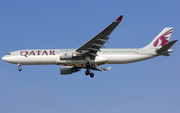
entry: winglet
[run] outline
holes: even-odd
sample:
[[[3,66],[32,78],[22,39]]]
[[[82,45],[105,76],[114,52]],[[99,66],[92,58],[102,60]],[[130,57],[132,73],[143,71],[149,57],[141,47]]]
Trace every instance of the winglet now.
[[[121,16],[119,16],[116,20],[116,22],[120,22],[122,20],[123,16],[122,14]]]

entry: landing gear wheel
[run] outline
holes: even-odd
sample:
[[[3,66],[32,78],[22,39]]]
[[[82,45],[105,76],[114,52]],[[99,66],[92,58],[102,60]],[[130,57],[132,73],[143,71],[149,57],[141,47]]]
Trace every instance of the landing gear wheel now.
[[[90,73],[90,77],[93,78],[94,77],[94,73]]]
[[[21,69],[19,66],[18,71],[22,71],[22,67]]]
[[[87,69],[88,68],[91,66],[90,62],[87,62],[86,65]]]
[[[89,70],[86,70],[85,73],[87,75],[91,74],[90,73]]]
[[[95,69],[95,65],[92,64],[91,67],[91,69]]]
[[[89,62],[87,62],[86,65],[86,67],[91,69],[95,69],[95,65],[94,65]]]

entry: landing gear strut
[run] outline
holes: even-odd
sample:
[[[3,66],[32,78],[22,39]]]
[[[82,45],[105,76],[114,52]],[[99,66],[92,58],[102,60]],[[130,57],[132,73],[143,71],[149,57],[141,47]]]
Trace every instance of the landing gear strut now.
[[[18,64],[18,71],[22,71],[21,64]]]

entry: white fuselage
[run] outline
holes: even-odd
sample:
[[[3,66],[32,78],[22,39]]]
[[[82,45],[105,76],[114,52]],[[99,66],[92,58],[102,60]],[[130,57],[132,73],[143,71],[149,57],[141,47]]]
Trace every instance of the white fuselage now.
[[[36,50],[22,50],[11,52],[4,56],[2,59],[7,62],[15,64],[28,65],[51,65],[55,64],[60,65],[70,66],[85,67],[85,65],[87,61],[85,60],[72,60],[74,59],[68,60],[62,60],[61,61],[60,56],[66,54],[67,52],[71,52],[75,50],[71,49],[48,49],[46,50],[38,49]],[[96,56],[95,60],[92,60],[92,63],[97,66],[97,65],[108,64],[119,64],[130,63],[148,59],[153,57],[158,56],[155,51],[155,49],[100,49],[102,50],[97,53],[98,56]]]

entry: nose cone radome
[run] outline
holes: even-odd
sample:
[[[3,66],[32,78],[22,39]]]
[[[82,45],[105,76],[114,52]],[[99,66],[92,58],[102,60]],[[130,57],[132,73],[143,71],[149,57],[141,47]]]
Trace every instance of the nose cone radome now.
[[[6,61],[6,57],[4,56],[3,55],[2,60]]]
[[[2,57],[2,61],[3,60],[7,62],[11,62],[10,61],[9,57],[5,55],[5,56]]]
[[[6,55],[1,58],[1,59],[5,61],[6,62],[16,64],[19,62],[19,58],[18,60],[17,57],[9,56],[10,55]],[[21,59],[20,58],[20,60],[21,60]]]
[[[0,59],[5,60],[5,57],[4,56]]]
[[[1,59],[9,63],[14,63],[13,59],[9,56],[6,55],[1,58]]]

